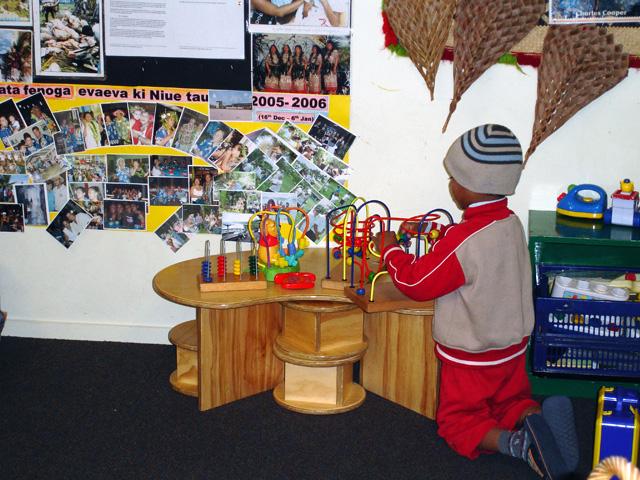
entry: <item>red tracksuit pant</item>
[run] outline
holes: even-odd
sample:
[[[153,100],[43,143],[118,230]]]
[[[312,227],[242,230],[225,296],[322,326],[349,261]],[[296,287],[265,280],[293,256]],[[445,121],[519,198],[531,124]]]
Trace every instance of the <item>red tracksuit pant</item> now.
[[[531,397],[531,390],[525,367],[526,354],[523,354],[505,363],[493,366],[473,367],[442,361],[440,375],[439,400],[436,419],[438,426],[438,434],[445,439],[451,448],[460,454],[471,459],[477,458],[482,451],[477,448],[487,432],[494,428],[513,430],[525,409],[538,405]]]

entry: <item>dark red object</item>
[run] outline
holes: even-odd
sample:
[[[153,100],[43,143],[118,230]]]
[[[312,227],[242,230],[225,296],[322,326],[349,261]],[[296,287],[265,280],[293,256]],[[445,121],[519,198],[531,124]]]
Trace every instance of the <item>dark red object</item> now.
[[[280,273],[275,275],[274,280],[275,283],[287,289],[306,289],[314,287],[316,278],[315,274],[308,272],[295,272],[293,273]]]

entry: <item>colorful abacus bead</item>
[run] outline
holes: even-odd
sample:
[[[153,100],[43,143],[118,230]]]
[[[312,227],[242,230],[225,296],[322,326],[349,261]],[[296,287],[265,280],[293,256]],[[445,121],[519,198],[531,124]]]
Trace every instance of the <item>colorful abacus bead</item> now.
[[[337,249],[333,251],[333,255],[335,259],[340,259],[342,256],[341,250]]]
[[[226,257],[222,255],[221,255],[217,257],[217,273],[218,277],[225,277],[226,273]]]
[[[249,271],[250,275],[255,276],[258,274],[258,265],[257,256],[253,255],[251,255],[248,260],[249,264]]]
[[[235,276],[240,276],[241,274],[241,262],[239,259],[235,259],[233,265],[233,272]]]
[[[202,278],[204,282],[208,283],[212,282],[211,273],[211,265],[209,261],[203,261],[201,267]]]
[[[365,295],[366,292],[364,288],[359,288],[356,290],[356,294],[359,295]]]

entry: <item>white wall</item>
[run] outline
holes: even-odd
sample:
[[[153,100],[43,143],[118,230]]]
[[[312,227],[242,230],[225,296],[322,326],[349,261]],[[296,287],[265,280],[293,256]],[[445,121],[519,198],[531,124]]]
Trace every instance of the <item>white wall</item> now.
[[[384,49],[378,2],[354,1],[352,52],[352,104],[351,129],[359,137],[351,152],[351,163],[355,171],[349,186],[355,193],[387,202],[395,215],[414,215],[440,206],[456,212],[447,192],[447,176],[442,167],[442,159],[452,141],[467,129],[483,123],[500,123],[512,128],[526,150],[530,141],[536,94],[537,70],[525,66],[523,75],[510,66],[495,66],[483,75],[464,95],[445,135],[441,134],[453,88],[451,63],[443,62],[438,73],[435,100],[430,103],[424,82],[409,60],[393,56]],[[165,343],[169,328],[179,322],[194,318],[194,310],[165,301],[153,292],[151,282],[153,275],[167,265],[201,255],[205,236],[197,236],[177,254],[173,254],[152,234],[87,231],[69,252],[50,239],[45,230],[29,228],[24,235],[1,235],[0,240],[0,297],[2,309],[11,312],[4,335],[160,343]],[[640,184],[640,134],[638,115],[640,104],[640,71],[631,70],[627,79],[583,110],[540,146],[529,162],[511,206],[526,223],[528,209],[554,209],[556,197],[571,183],[597,183],[610,193],[622,177],[630,177]]]

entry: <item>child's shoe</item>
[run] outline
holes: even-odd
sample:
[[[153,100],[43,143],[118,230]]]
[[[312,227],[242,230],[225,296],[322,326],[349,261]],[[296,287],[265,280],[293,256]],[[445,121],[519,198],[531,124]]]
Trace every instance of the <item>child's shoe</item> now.
[[[527,456],[527,460],[532,469],[546,480],[558,480],[566,478],[570,471],[566,464],[560,449],[557,444],[551,429],[542,416],[538,414],[527,415],[524,421],[524,429],[530,440]]]
[[[544,419],[549,426],[554,437],[557,445],[561,447],[561,453],[569,471],[573,472],[577,469],[579,461],[579,449],[572,404],[569,398],[562,396],[553,396],[544,400],[542,404],[542,415]]]

